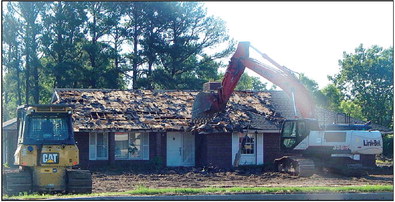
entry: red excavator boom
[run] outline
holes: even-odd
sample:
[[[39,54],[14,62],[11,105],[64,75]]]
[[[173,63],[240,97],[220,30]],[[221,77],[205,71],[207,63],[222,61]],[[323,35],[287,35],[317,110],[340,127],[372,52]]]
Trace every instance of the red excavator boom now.
[[[193,105],[192,114],[192,120],[209,119],[215,116],[215,114],[225,109],[227,103],[246,67],[257,73],[282,89],[290,96],[294,103],[295,117],[297,108],[303,118],[314,118],[314,105],[311,94],[296,77],[293,72],[285,67],[280,65],[265,54],[251,46],[249,42],[240,42],[234,55],[232,56],[222,81],[222,85],[217,93],[207,92],[200,92],[196,97]],[[277,69],[259,62],[249,57],[249,49],[250,47],[257,51],[259,54],[271,63],[279,69]]]

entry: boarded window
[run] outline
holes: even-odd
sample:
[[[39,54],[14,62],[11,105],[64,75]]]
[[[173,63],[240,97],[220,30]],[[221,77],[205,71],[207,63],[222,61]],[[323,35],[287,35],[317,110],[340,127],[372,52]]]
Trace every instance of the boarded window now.
[[[346,140],[346,132],[325,132],[324,137],[325,141],[328,142],[345,142]]]

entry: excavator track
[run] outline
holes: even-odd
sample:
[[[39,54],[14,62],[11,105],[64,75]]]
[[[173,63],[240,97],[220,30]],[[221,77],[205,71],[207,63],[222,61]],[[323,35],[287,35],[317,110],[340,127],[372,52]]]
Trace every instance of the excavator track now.
[[[28,171],[21,171],[23,172],[11,173],[6,173],[5,178],[4,182],[5,182],[4,192],[9,195],[16,195],[20,193],[28,193],[32,191],[32,176],[30,172]]]
[[[312,176],[315,172],[315,165],[313,160],[300,157],[286,156],[275,160],[275,164],[277,168],[277,171],[282,172],[283,172],[303,177],[308,177]]]
[[[77,170],[71,169],[73,170],[67,170],[67,192],[70,193],[77,194],[81,194],[92,193],[92,178],[91,174],[89,170]]]
[[[364,167],[360,164],[345,164],[344,166],[340,167],[329,167],[328,170],[332,173],[338,174],[349,177],[359,177],[364,176],[368,174],[368,168]]]

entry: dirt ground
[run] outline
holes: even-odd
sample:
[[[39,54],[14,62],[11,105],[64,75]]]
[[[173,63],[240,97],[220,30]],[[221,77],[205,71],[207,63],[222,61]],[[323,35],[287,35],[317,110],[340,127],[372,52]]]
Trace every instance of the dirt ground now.
[[[182,187],[186,188],[219,187],[230,187],[234,186],[245,187],[255,187],[300,186],[337,186],[360,185],[393,185],[393,174],[372,174],[361,177],[347,177],[325,172],[321,172],[310,177],[302,177],[292,176],[288,174],[275,172],[249,171],[212,171],[204,169],[193,168],[189,169],[168,169],[153,173],[136,173],[125,171],[109,171],[93,172],[93,193],[108,192],[120,192],[134,189],[142,186],[152,188],[161,188]]]
[[[360,177],[348,177],[336,174],[325,172],[319,172],[310,177],[298,177],[283,173],[266,171],[264,172],[260,168],[228,170],[222,170],[206,168],[164,168],[160,170],[152,171],[139,171],[123,169],[124,170],[103,168],[96,171],[92,171],[93,187],[93,193],[112,192],[120,192],[134,189],[139,187],[160,188],[172,188],[176,187],[189,188],[218,187],[268,187],[291,186],[339,186],[362,185],[393,185],[393,169],[389,169]],[[3,169],[3,173],[13,172],[17,172],[17,169]]]

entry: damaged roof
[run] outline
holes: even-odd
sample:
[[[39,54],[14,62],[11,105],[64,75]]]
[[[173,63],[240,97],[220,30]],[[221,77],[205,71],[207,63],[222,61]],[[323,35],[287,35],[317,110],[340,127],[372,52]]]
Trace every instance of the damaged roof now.
[[[175,91],[163,90],[120,90],[98,89],[55,89],[52,101],[55,104],[71,104],[75,105],[73,116],[74,122],[74,131],[113,131],[150,130],[183,131],[204,130],[211,133],[224,132],[228,132],[239,128],[278,130],[277,119],[283,119],[280,115],[274,111],[270,99],[270,92],[254,92],[238,91],[234,93],[230,99],[225,112],[219,115],[208,124],[199,124],[191,122],[191,112],[194,99],[199,91],[173,90]]]
[[[274,104],[272,98],[272,92],[242,91],[234,91],[227,104],[225,111],[217,114],[212,120],[206,123],[198,123],[193,126],[192,130],[196,130],[200,133],[218,133],[234,131],[240,131],[244,129],[259,130],[279,130],[281,121],[284,120],[280,113],[275,110]]]
[[[231,96],[224,112],[217,114],[213,119],[206,123],[200,123],[192,122],[191,118],[193,101],[199,91],[175,90],[121,90],[99,89],[55,89],[52,100],[53,104],[71,104],[75,105],[73,116],[74,122],[74,131],[136,131],[140,130],[147,131],[196,131],[200,133],[219,133],[235,131],[240,131],[244,129],[279,131],[281,122],[285,119],[295,119],[295,114],[291,100],[285,92],[281,91],[266,91],[262,92],[252,91],[235,91]],[[335,124],[350,123],[364,124],[362,121],[348,117],[344,114],[320,108],[316,108],[316,117],[322,125],[337,123]],[[389,131],[392,130],[375,124],[371,124],[372,128],[382,131]],[[300,117],[300,113],[297,112],[296,116]]]
[[[193,99],[196,92],[186,91],[162,91],[140,90],[118,90],[96,89],[55,89],[53,103],[58,104],[74,104],[75,107],[73,115],[75,131],[92,130],[103,130],[107,131],[120,130],[161,130],[165,129],[172,130],[184,130],[183,127],[189,127],[190,111],[192,107]]]

